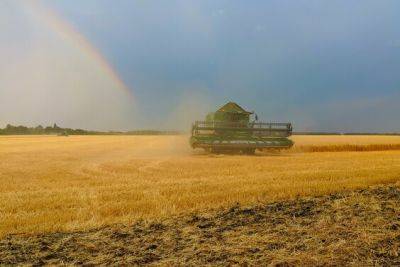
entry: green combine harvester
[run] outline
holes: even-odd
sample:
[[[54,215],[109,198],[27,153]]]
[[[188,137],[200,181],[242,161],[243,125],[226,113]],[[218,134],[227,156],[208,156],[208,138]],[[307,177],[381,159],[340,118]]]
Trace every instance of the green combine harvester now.
[[[291,123],[270,123],[258,122],[258,119],[254,112],[249,112],[245,110],[236,103],[229,102],[213,113],[208,114],[205,121],[196,121],[192,126],[190,144],[193,149],[198,148],[202,148],[213,153],[232,152],[241,152],[244,154],[254,154],[256,150],[277,149],[287,149],[292,147],[294,143],[288,138],[292,133],[292,127]],[[251,122],[251,115],[254,115],[254,120]]]

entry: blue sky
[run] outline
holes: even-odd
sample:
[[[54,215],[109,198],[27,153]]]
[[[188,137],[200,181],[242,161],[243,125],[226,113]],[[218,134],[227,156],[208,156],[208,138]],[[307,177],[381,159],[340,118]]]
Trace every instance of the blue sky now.
[[[251,110],[256,110],[261,119],[292,121],[298,130],[346,131],[400,131],[399,107],[400,95],[400,1],[374,0],[337,0],[333,1],[305,0],[288,1],[284,0],[236,1],[229,0],[179,1],[86,0],[82,1],[61,0],[55,1],[45,0],[45,4],[54,9],[86,37],[107,59],[134,93],[142,119],[138,122],[137,127],[159,127],[164,115],[179,112],[175,107],[195,108],[194,97],[207,103],[207,108],[215,107],[229,100],[236,101]],[[189,100],[189,104],[181,104]]]

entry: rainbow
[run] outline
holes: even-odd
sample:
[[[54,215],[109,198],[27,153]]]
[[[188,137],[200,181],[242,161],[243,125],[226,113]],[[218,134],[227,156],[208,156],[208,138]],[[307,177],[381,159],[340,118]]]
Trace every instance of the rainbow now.
[[[78,46],[78,48],[92,60],[115,82],[118,87],[127,92],[130,97],[133,98],[133,94],[131,89],[127,86],[104,56],[99,52],[97,48],[90,43],[87,38],[78,31],[69,23],[65,20],[54,10],[47,7],[43,5],[40,1],[31,0],[23,2],[25,3],[24,7],[27,7],[29,12],[55,32],[60,35],[65,39],[70,41]]]

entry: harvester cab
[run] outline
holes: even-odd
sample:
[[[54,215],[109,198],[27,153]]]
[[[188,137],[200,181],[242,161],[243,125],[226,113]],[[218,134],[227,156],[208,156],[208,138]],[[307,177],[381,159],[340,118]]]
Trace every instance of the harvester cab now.
[[[252,112],[247,111],[235,103],[229,102],[216,111],[207,115],[205,121],[196,121],[192,126],[190,144],[192,148],[202,148],[215,153],[227,151],[234,151],[241,152],[245,154],[254,154],[256,150],[273,149],[287,149],[293,146],[294,143],[288,138],[292,133],[292,125],[289,123],[270,123],[258,122],[257,115]],[[250,117],[254,114],[254,119],[252,122]]]

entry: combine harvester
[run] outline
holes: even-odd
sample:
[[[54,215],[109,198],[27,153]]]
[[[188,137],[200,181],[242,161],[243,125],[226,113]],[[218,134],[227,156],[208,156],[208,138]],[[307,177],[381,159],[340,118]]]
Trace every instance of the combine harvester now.
[[[256,150],[278,149],[287,149],[292,147],[294,143],[288,138],[292,133],[292,127],[291,123],[269,123],[257,122],[258,119],[254,112],[249,112],[245,110],[236,103],[229,102],[214,113],[208,114],[205,121],[196,121],[192,126],[190,144],[193,149],[198,148],[202,148],[212,153],[235,152],[241,152],[244,154],[254,154]],[[251,121],[251,117],[254,113],[254,121]]]

